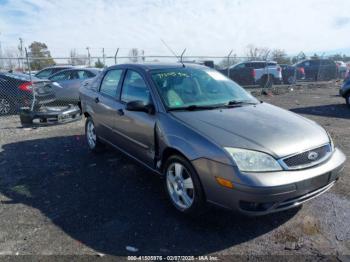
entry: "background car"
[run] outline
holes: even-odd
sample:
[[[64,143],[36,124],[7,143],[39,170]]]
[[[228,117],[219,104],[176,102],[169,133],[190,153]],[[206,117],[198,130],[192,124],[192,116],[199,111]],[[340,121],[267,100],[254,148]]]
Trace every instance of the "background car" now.
[[[44,80],[29,76],[29,75],[17,73],[18,74],[4,73],[0,73],[0,115],[15,114],[19,112],[20,107],[31,107],[33,100],[33,94],[35,94],[35,101],[34,108],[36,109],[43,105],[54,101],[55,98],[52,86],[52,82],[48,80]]]
[[[282,72],[282,80],[284,84],[292,84],[296,82],[297,76],[297,71],[295,67],[291,65],[284,64],[280,64],[280,65]]]
[[[343,84],[340,89],[340,91],[339,91],[341,96],[345,98],[346,102],[346,103],[350,108],[350,78],[348,78],[344,80]]]
[[[241,85],[259,85],[262,87],[270,87],[274,84],[280,84],[282,81],[282,77],[281,68],[276,62],[272,61],[249,61],[247,62],[239,63],[232,66],[227,69],[218,70],[226,76],[229,69],[229,78]]]
[[[336,79],[338,74],[337,67],[335,62],[329,59],[307,59],[309,60],[304,60],[295,64],[296,68],[299,70],[303,69],[305,74],[305,79],[307,80],[318,81],[324,81],[329,80]]]
[[[339,78],[340,78],[344,79],[347,71],[347,66],[345,62],[341,61],[335,61],[337,67],[338,77]]]
[[[34,76],[38,78],[45,79],[58,72],[67,69],[75,67],[70,65],[66,65],[64,66],[55,66],[47,67],[37,72]]]
[[[96,76],[101,72],[101,69],[95,68],[74,68],[70,69],[63,70],[47,78],[53,82],[54,90],[57,102],[66,103],[77,103],[79,100],[79,89],[82,83],[88,79],[94,78]]]

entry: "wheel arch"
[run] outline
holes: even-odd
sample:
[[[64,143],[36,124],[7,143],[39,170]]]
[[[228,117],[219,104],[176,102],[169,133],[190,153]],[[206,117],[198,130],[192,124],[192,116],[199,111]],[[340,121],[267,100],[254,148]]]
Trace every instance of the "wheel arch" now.
[[[171,147],[166,147],[163,151],[161,157],[161,165],[160,169],[162,173],[164,170],[165,164],[166,162],[169,158],[170,157],[174,155],[178,155],[183,157],[189,161],[190,163],[190,160],[179,150],[175,148]]]
[[[204,189],[203,183],[201,178],[198,172],[195,167],[192,163],[190,159],[188,159],[182,152],[175,148],[171,147],[168,147],[164,149],[162,154],[161,171],[161,175],[164,176],[164,173],[163,173],[165,166],[165,164],[170,157],[176,155],[182,157],[186,160],[188,161],[188,163],[193,169],[199,181],[199,185],[200,185],[205,201],[207,199],[206,192]]]

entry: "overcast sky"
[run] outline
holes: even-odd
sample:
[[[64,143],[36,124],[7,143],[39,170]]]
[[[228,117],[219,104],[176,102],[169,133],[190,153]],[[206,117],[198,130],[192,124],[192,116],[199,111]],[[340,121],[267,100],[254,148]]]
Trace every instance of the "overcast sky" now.
[[[244,55],[246,46],[250,44],[264,47],[285,49],[290,55],[301,51],[310,52],[337,51],[350,52],[350,0],[212,0],[134,0],[82,0],[78,1],[72,0],[47,1],[41,0],[0,0],[0,38],[3,48],[18,45],[18,38],[22,37],[26,46],[33,41],[45,42],[53,55],[68,55],[70,49],[75,48],[80,52],[86,52],[86,46],[91,47],[93,53],[100,54],[101,47],[105,47],[107,55],[112,55],[117,47],[128,49],[135,47],[145,50],[146,54],[165,54],[169,53],[162,43],[163,38],[176,52],[181,53],[182,48],[187,48],[187,55],[225,55],[232,49],[239,55]]]

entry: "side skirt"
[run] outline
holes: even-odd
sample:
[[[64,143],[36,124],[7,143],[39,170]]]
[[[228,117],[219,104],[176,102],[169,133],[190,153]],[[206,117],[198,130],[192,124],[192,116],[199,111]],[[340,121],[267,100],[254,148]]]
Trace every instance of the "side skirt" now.
[[[151,171],[161,176],[162,175],[160,171],[148,165],[142,161],[135,157],[130,154],[124,150],[107,140],[102,137],[99,136],[99,140],[100,139],[105,143],[111,146],[124,154],[130,158],[134,160]]]

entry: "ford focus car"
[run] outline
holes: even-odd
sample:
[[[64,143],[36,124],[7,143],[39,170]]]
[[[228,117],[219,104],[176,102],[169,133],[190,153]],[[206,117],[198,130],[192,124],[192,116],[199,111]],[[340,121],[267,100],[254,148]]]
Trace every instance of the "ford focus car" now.
[[[248,215],[260,215],[283,210],[297,206],[329,190],[339,178],[346,158],[340,150],[335,147],[329,134],[320,126],[314,122],[291,112],[264,102],[259,101],[234,82],[212,69],[203,66],[182,64],[124,64],[107,68],[87,86],[80,88],[81,109],[86,118],[85,130],[88,146],[94,152],[100,152],[106,144],[111,145],[150,169],[164,177],[164,185],[171,202],[180,212],[191,214],[200,212],[207,202],[244,213]]]

